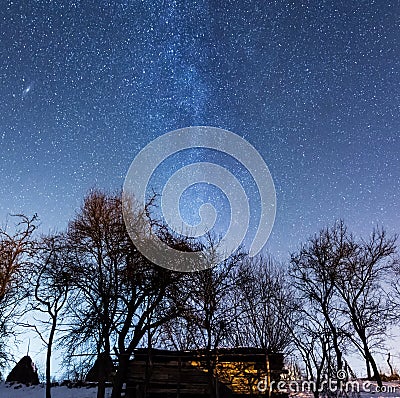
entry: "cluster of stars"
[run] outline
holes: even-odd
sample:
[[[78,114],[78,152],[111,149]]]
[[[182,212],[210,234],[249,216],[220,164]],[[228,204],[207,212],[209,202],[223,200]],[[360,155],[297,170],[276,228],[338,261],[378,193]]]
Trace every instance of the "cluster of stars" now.
[[[7,1],[0,14],[2,52],[0,122],[0,216],[4,219],[7,213],[39,213],[44,228],[63,228],[88,190],[97,187],[113,190],[121,188],[126,171],[137,152],[154,138],[168,131],[191,125],[211,125],[227,129],[244,137],[257,148],[268,164],[276,184],[278,208],[276,224],[270,242],[270,250],[284,257],[309,235],[341,216],[361,234],[368,233],[373,225],[383,225],[393,232],[398,232],[400,172],[399,163],[400,133],[400,43],[399,4],[393,1],[249,1],[213,2],[205,0],[190,1],[95,1],[39,0],[34,2]]]

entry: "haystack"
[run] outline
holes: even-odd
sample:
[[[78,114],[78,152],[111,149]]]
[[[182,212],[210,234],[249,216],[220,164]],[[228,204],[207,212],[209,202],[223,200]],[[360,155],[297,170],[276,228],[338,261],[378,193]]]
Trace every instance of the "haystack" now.
[[[108,381],[112,381],[112,377],[114,373],[115,369],[113,362],[110,355],[105,353],[101,353],[96,360],[92,368],[88,372],[86,377],[86,381],[91,382]]]
[[[29,356],[24,356],[15,366],[11,371],[7,377],[6,382],[16,382],[24,384],[28,386],[31,385],[39,385],[39,380],[37,370],[32,360]]]

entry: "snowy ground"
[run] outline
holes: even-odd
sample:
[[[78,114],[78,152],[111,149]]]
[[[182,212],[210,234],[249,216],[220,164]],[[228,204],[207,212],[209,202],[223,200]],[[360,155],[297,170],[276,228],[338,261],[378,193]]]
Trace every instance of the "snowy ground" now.
[[[359,386],[360,394],[348,392],[347,397],[350,398],[389,398],[393,397],[400,398],[400,383],[398,382],[384,383],[384,389],[381,393],[376,385],[377,384],[369,383],[366,388],[363,381],[359,381]],[[36,386],[27,387],[20,384],[11,385],[7,383],[0,383],[0,398],[45,398],[45,389],[43,384]],[[63,386],[65,387],[52,387],[52,398],[95,398],[97,394],[97,387],[92,387],[70,388]],[[312,398],[313,394],[309,392],[300,392],[289,394],[293,398]],[[111,388],[106,389],[106,398],[111,397]],[[344,398],[346,395],[342,395]]]
[[[33,386],[29,387],[19,384],[11,385],[7,383],[0,383],[0,398],[45,398],[45,389],[44,385]],[[52,398],[95,398],[97,394],[97,388],[93,387],[69,388],[64,386],[62,387],[53,387],[51,391],[52,391]],[[108,388],[106,392],[106,398],[111,397],[111,388]]]

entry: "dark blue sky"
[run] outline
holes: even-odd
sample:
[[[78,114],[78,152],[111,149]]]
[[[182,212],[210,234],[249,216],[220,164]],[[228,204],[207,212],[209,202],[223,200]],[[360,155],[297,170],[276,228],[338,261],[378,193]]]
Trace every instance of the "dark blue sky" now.
[[[385,226],[390,233],[399,232],[400,195],[400,6],[398,1],[205,1],[74,1],[70,0],[22,1],[3,1],[0,14],[0,218],[3,223],[8,213],[38,213],[44,230],[64,228],[90,188],[120,189],[129,166],[137,152],[154,138],[171,130],[192,125],[207,125],[225,128],[242,136],[257,148],[270,168],[277,190],[277,219],[268,247],[279,257],[297,248],[300,241],[337,218],[344,218],[354,232],[365,235],[377,224]]]

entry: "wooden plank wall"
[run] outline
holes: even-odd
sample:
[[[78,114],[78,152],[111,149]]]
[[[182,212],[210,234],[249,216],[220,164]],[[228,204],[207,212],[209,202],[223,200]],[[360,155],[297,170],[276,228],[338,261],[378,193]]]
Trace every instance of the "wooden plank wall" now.
[[[283,354],[266,355],[262,350],[250,348],[246,349],[219,350],[210,356],[204,351],[174,351],[141,349],[135,352],[135,359],[131,361],[126,384],[127,388],[127,398],[166,398],[170,397],[185,398],[204,398],[210,396],[210,380],[207,370],[207,359],[215,362],[215,372],[214,383],[216,383],[220,398],[224,398],[255,395],[259,395],[256,386],[258,381],[266,375],[267,370],[266,361],[269,360],[269,366],[271,370],[271,379],[276,379],[283,371]]]

